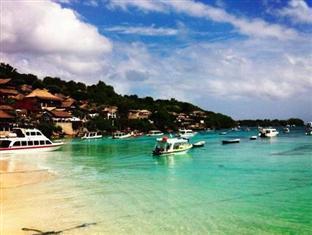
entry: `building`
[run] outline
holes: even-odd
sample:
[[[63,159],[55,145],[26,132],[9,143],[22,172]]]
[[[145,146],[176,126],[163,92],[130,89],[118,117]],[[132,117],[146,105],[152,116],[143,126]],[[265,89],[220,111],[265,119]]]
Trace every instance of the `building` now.
[[[116,106],[106,106],[102,109],[101,114],[107,119],[116,119],[117,117],[118,107]]]
[[[53,109],[57,107],[61,107],[62,101],[62,99],[50,93],[48,90],[44,89],[36,89],[26,96],[25,96],[23,100],[18,101],[15,106],[16,108],[21,109],[26,109],[30,111],[34,111],[45,110],[43,109],[49,110]]]
[[[129,110],[128,115],[128,119],[136,120],[137,119],[149,119],[150,115],[151,117],[152,112],[148,110]]]

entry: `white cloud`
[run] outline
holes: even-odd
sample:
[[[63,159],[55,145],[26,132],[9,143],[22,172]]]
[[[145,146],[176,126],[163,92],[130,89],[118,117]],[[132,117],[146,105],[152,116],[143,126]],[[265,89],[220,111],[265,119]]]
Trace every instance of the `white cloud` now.
[[[82,55],[89,54],[99,54],[111,51],[112,46],[110,41],[106,38],[98,33],[97,29],[93,26],[86,23],[82,22],[74,11],[66,8],[62,8],[56,3],[48,1],[37,2],[33,1],[20,1],[17,5],[12,1],[1,2],[2,6],[1,37],[1,42],[4,52],[14,53],[15,52],[35,51],[39,53],[73,53]]]
[[[136,7],[140,9],[145,12],[149,11],[153,11],[162,12],[166,11],[164,4],[160,1],[148,0],[109,0],[109,7],[114,8],[122,8],[123,10],[127,10],[128,7]]]
[[[282,16],[290,17],[292,19],[297,23],[302,23],[311,24],[312,22],[312,7],[309,7],[307,3],[303,0],[290,0],[287,6],[279,10],[278,13]]]
[[[147,36],[173,36],[178,34],[178,30],[173,28],[156,27],[153,25],[148,27],[142,26],[116,26],[109,28],[105,29],[105,30],[119,33],[124,34],[135,34]]]
[[[54,72],[58,75],[62,75],[66,78],[71,78],[88,73],[93,73],[101,68],[105,65],[105,59],[112,49],[112,45],[111,41],[99,33],[96,27],[82,21],[77,13],[72,10],[67,8],[63,8],[55,2],[49,1],[20,1],[17,5],[12,1],[1,2],[2,6],[1,37],[1,59],[11,63],[30,72],[46,75]]]
[[[228,13],[223,9],[215,7],[199,2],[191,0],[184,0],[180,1],[172,0],[163,0],[159,1],[147,0],[110,0],[110,5],[117,6],[121,7],[123,9],[127,9],[127,7],[136,7],[145,11],[154,11],[163,12],[174,11],[174,12],[186,14],[190,16],[199,18],[203,18],[217,22],[224,23],[229,23],[241,33],[248,36],[264,38],[274,38],[282,40],[293,39],[298,37],[298,33],[294,30],[277,24],[272,24],[258,18],[254,19],[249,19],[241,17],[238,17]]]

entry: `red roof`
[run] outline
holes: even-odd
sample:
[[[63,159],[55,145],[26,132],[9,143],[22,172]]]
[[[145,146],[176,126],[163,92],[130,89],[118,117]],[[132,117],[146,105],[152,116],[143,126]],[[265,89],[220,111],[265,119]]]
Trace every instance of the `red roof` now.
[[[53,110],[54,111],[50,111],[52,115],[56,118],[71,118],[72,116],[71,114],[65,111],[61,111]]]
[[[5,84],[11,81],[11,79],[9,78],[1,78],[0,81],[0,85]]]
[[[9,114],[4,111],[0,110],[0,119],[13,119],[14,117],[13,116]]]
[[[0,88],[0,94],[9,95],[17,95],[18,93],[18,91],[14,89],[12,89]]]

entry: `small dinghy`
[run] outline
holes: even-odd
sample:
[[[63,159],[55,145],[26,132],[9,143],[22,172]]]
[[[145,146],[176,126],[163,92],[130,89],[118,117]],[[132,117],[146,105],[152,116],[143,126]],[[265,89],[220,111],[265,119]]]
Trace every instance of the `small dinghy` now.
[[[257,136],[252,136],[251,135],[250,140],[256,140],[257,138]]]
[[[199,147],[203,147],[205,145],[205,141],[200,141],[193,144],[194,149],[195,148]]]
[[[222,143],[223,144],[230,144],[239,143],[240,141],[240,139],[231,139],[227,140],[223,140]]]

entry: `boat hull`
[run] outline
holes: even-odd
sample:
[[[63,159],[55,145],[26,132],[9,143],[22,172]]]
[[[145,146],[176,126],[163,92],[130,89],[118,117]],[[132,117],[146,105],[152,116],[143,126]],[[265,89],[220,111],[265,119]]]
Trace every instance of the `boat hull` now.
[[[60,148],[63,144],[64,143],[55,143],[51,145],[41,146],[22,147],[8,148],[0,148],[0,155],[9,153],[14,154],[16,153],[21,154],[25,154],[41,152],[45,152],[54,151]]]
[[[193,147],[193,145],[191,145],[183,149],[171,150],[173,151],[159,152],[153,151],[153,155],[156,156],[163,156],[168,155],[179,154],[183,154],[185,153]]]

